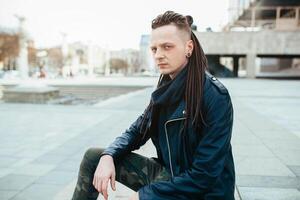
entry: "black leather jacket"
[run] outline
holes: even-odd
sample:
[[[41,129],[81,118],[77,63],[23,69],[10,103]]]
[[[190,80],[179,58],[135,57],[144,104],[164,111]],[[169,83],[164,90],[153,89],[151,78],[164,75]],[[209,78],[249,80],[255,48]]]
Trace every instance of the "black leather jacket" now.
[[[203,100],[203,116],[207,125],[200,129],[202,134],[195,132],[193,128],[188,128],[186,133],[184,134],[184,138],[176,136],[181,129],[184,123],[181,123],[186,120],[185,113],[185,103],[183,99],[174,110],[173,114],[169,117],[164,126],[166,137],[175,137],[178,139],[169,140],[167,144],[170,152],[162,151],[159,146],[158,137],[152,136],[155,134],[150,134],[142,140],[140,130],[143,114],[120,136],[105,150],[103,154],[108,154],[117,159],[130,152],[137,149],[147,141],[150,136],[157,150],[158,158],[162,163],[162,155],[171,153],[171,158],[165,166],[169,171],[172,176],[170,181],[155,182],[149,185],[142,187],[139,191],[139,198],[142,200],[147,199],[181,199],[230,200],[234,199],[235,172],[231,146],[230,142],[232,133],[233,117],[233,109],[230,96],[227,90],[222,83],[210,74],[206,73],[205,78]],[[147,125],[150,131],[151,121]]]

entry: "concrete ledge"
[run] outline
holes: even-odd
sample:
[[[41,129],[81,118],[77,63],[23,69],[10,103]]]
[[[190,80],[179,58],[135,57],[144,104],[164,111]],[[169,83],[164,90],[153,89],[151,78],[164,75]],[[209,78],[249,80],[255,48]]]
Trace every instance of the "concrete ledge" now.
[[[3,99],[5,102],[22,103],[45,103],[48,101],[59,97],[59,90],[53,87],[46,86],[42,87],[28,87],[16,86],[16,87],[8,89],[3,90]]]

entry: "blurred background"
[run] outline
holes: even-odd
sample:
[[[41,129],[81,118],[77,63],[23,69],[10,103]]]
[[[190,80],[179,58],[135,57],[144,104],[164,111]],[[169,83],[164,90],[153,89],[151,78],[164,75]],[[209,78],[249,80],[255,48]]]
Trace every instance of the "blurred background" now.
[[[99,1],[88,1],[84,4],[80,1],[53,1],[15,0],[9,1],[1,0],[0,27],[0,77],[4,79],[19,78],[19,77],[42,78],[98,77],[113,75],[125,76],[144,75],[149,76],[158,73],[149,54],[149,36],[151,19],[155,18],[157,14],[169,9],[193,16],[199,37],[210,61],[210,70],[219,76],[250,77],[299,77],[299,48],[299,16],[298,1],[245,1],[231,0],[218,2],[214,1],[208,1],[202,4],[195,1],[154,1],[149,2],[131,1],[127,2],[113,1],[103,3]],[[247,69],[247,64],[252,66]]]
[[[208,59],[208,70],[222,81],[229,90],[235,107],[235,119],[232,142],[237,172],[236,199],[282,199],[287,200],[300,199],[300,81],[300,0],[211,0],[207,1],[185,0],[144,1],[134,0],[121,1],[71,0],[0,0],[0,199],[70,199],[76,183],[78,169],[83,154],[90,146],[105,147],[129,126],[144,109],[157,82],[159,74],[151,56],[149,45],[152,19],[169,9],[194,18],[193,30],[200,42]],[[111,194],[111,199],[127,199],[133,192],[119,184],[119,191]],[[152,144],[148,144],[137,152],[149,156],[156,156]]]

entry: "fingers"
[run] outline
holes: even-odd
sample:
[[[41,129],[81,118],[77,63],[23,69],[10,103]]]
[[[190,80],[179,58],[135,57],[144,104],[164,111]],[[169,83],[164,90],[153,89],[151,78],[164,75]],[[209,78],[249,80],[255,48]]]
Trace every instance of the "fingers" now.
[[[108,198],[108,184],[109,180],[111,185],[112,190],[116,191],[115,182],[115,171],[113,162],[112,158],[108,157],[107,156],[105,160],[103,156],[100,160],[94,175],[93,182],[93,184],[96,190],[103,195],[104,199],[107,200]]]
[[[111,178],[111,182],[110,180],[112,190],[115,191],[116,191],[115,180],[115,174],[113,174]]]
[[[101,188],[102,192],[103,195],[105,200],[107,200],[108,196],[107,190],[108,186],[108,179],[107,179],[103,181],[102,184]]]
[[[102,181],[99,177],[95,176],[94,176],[93,180],[93,184],[97,191],[102,194],[105,200],[109,199],[108,198],[108,191],[107,193],[108,183],[109,179],[107,178],[103,180]]]
[[[98,177],[94,175],[93,182],[93,184],[95,188],[98,192],[102,194],[102,189],[101,191],[102,187],[101,184],[102,186],[101,182],[102,183],[101,179],[98,178]]]

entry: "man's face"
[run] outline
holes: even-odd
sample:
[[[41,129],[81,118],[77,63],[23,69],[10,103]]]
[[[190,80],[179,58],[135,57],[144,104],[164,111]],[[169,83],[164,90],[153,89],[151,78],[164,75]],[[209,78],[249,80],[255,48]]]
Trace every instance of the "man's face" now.
[[[178,73],[185,65],[187,62],[186,54],[189,52],[191,53],[193,47],[192,42],[189,38],[186,33],[180,30],[174,25],[165,25],[152,30],[150,47],[152,52],[152,54],[156,64],[159,68],[159,72],[164,75],[168,74],[173,79]]]

